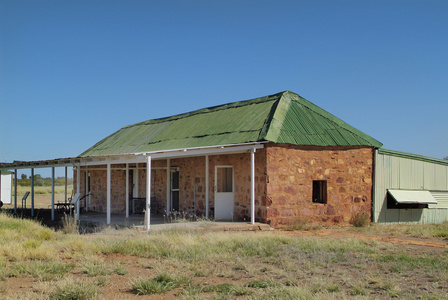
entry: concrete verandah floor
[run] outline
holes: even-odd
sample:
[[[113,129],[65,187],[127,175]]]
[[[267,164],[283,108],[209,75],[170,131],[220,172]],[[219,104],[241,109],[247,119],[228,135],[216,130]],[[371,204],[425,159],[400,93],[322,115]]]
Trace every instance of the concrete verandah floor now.
[[[150,226],[151,230],[159,230],[175,228],[185,228],[189,229],[200,228],[205,228],[213,230],[230,231],[247,231],[272,230],[272,228],[267,224],[257,222],[254,224],[250,224],[250,222],[235,222],[213,221],[187,221],[168,223],[162,214],[151,214]],[[130,214],[128,219],[124,214],[111,214],[111,220],[110,225],[126,227],[136,227],[143,230],[144,228],[144,214]],[[106,213],[90,212],[85,212],[80,214],[80,221],[90,222],[96,224],[106,225],[107,221],[107,217]]]

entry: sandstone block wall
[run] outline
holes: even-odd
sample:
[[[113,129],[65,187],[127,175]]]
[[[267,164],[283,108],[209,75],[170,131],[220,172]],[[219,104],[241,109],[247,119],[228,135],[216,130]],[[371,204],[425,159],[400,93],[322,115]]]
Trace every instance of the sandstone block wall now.
[[[266,148],[267,204],[266,222],[275,227],[279,227],[296,223],[307,223],[311,222],[325,224],[348,224],[354,215],[365,213],[370,220],[372,197],[373,159],[373,149],[368,147],[321,147],[269,144]],[[327,204],[312,203],[312,192],[313,180],[327,180]]]
[[[255,158],[256,220],[267,223],[274,227],[280,227],[297,223],[348,224],[354,216],[364,212],[370,220],[372,197],[373,159],[373,149],[368,147],[327,147],[297,146],[282,144],[266,144],[265,149],[257,150]],[[250,216],[250,153],[243,154],[209,155],[209,193],[210,215],[213,216],[214,206],[214,192],[215,166],[234,166],[234,221],[248,221]],[[195,211],[198,216],[205,215],[206,199],[205,156],[170,160],[170,166],[179,168],[179,205],[181,211]],[[151,187],[152,200],[159,213],[163,213],[166,206],[166,166],[167,160],[156,160],[152,162]],[[87,169],[90,174],[91,208],[101,212],[106,212],[106,166],[94,166]],[[126,170],[125,165],[112,165],[111,203],[112,213],[125,213]],[[325,180],[327,184],[327,203],[312,203],[313,180]],[[138,178],[139,192],[138,196],[142,198],[146,197],[146,164],[139,164]],[[85,195],[85,168],[81,172],[81,192]],[[136,164],[129,167],[136,172]],[[74,177],[76,187],[76,171]]]

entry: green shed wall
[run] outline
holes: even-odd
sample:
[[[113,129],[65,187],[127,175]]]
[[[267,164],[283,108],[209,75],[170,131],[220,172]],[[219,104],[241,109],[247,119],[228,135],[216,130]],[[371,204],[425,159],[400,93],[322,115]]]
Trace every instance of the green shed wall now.
[[[419,223],[423,224],[440,223],[448,221],[448,201],[447,197],[441,197],[438,201],[438,205],[429,205],[429,208],[417,209],[388,209],[386,199],[387,189],[404,189],[415,190],[448,191],[448,164],[443,163],[436,160],[424,159],[419,156],[406,155],[395,152],[377,150],[375,156],[375,172],[373,212],[373,221],[380,223]]]

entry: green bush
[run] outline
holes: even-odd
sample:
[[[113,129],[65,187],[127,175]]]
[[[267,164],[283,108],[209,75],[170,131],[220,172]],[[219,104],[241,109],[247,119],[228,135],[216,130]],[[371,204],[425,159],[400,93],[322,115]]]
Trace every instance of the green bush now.
[[[369,225],[370,223],[370,219],[367,213],[363,212],[362,212],[353,216],[351,220],[351,224],[356,227],[365,227]]]
[[[99,293],[99,289],[97,285],[93,282],[88,280],[76,281],[71,281],[67,280],[62,283],[58,284],[54,293],[50,294],[49,299],[60,300],[71,300],[75,299],[82,300],[92,299],[96,297]]]
[[[174,278],[167,274],[161,273],[152,279],[146,280],[138,280],[132,283],[130,291],[135,294],[139,295],[143,295],[162,294],[167,292],[180,286],[179,282],[180,283],[178,279]]]

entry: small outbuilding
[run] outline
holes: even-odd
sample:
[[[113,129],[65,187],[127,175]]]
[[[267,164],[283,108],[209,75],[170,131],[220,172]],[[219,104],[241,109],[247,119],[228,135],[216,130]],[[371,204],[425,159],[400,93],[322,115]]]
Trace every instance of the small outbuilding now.
[[[375,187],[374,192],[373,221],[379,223],[419,223],[426,224],[448,222],[448,161],[402,152],[383,149],[378,149],[375,153]]]

